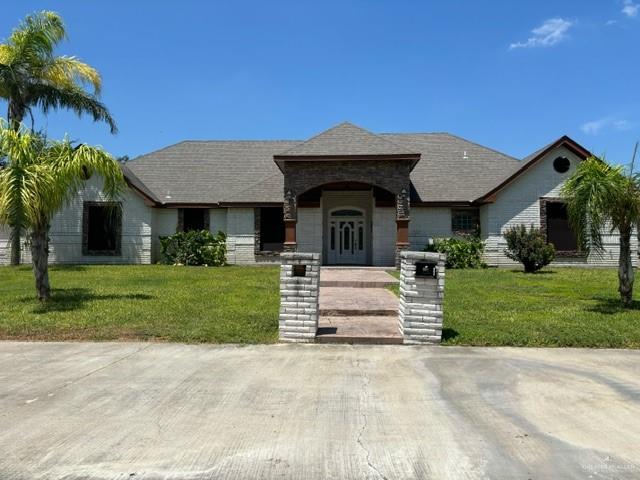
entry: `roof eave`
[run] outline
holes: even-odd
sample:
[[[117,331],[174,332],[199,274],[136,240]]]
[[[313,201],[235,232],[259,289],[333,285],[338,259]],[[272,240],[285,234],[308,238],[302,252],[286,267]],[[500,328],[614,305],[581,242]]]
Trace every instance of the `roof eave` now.
[[[381,161],[389,160],[394,161],[411,161],[411,168],[412,170],[421,158],[421,153],[416,153],[412,154],[381,154],[369,155],[365,154],[351,155],[285,155],[279,154],[273,156],[274,161],[282,172],[284,163],[288,161],[303,162],[315,162],[351,160],[355,160],[360,161],[364,160]]]

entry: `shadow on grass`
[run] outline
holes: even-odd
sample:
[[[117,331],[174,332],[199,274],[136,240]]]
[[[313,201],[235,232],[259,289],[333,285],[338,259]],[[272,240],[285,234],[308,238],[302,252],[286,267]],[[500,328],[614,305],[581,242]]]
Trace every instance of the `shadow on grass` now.
[[[86,271],[86,266],[82,265],[50,265],[49,267],[49,271],[73,272],[82,272]]]
[[[457,330],[450,328],[443,328],[442,333],[442,341],[444,341],[452,339],[458,336],[459,336],[459,332]]]
[[[40,303],[34,308],[33,313],[38,314],[43,314],[51,312],[62,312],[76,310],[82,308],[85,303],[92,301],[131,300],[151,300],[157,297],[146,294],[137,293],[115,294],[97,294],[88,289],[82,288],[70,288],[66,289],[52,289],[51,299],[45,303]],[[31,297],[22,297],[20,300],[24,303],[32,303],[38,301]]]
[[[601,297],[593,298],[598,302],[587,309],[587,311],[604,314],[614,314],[632,311],[640,311],[640,300],[634,300],[631,306],[627,307],[623,306],[619,298]]]
[[[529,273],[525,273],[524,270],[520,269],[513,269],[509,271],[512,273],[520,274],[528,276],[550,275],[556,274],[557,272],[553,270],[540,270],[536,272]]]

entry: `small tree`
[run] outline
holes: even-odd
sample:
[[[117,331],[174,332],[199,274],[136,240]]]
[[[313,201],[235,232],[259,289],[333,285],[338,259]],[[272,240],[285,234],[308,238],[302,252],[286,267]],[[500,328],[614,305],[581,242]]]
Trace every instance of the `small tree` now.
[[[587,254],[592,251],[600,255],[604,250],[602,234],[607,231],[619,233],[619,249],[618,288],[623,305],[630,306],[632,302],[634,279],[634,272],[631,255],[631,237],[634,226],[640,222],[640,178],[633,170],[633,160],[628,172],[621,166],[613,166],[601,159],[591,157],[580,164],[575,172],[564,184],[562,194],[566,201],[569,218],[579,243]]]
[[[6,158],[6,165],[0,172],[0,224],[26,226],[31,247],[33,269],[38,300],[45,301],[51,296],[48,276],[49,230],[52,217],[69,201],[76,195],[86,178],[94,173],[100,175],[104,181],[103,190],[107,198],[115,199],[124,188],[125,184],[120,166],[109,154],[100,148],[83,145],[74,145],[67,139],[60,141],[49,140],[38,134],[21,128],[17,131],[7,127],[5,122],[0,122],[0,157]]]
[[[540,229],[536,228],[532,225],[529,230],[525,225],[519,225],[513,227],[506,231],[504,235],[507,242],[507,248],[504,252],[507,257],[513,260],[523,264],[525,273],[534,273],[550,263],[555,257],[555,249],[553,245],[547,243],[544,235]]]

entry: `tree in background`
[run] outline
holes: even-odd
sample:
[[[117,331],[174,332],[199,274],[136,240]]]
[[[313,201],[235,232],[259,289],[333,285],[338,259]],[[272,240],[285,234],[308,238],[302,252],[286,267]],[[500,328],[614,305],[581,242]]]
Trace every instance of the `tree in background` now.
[[[579,243],[586,253],[593,251],[598,255],[605,251],[602,236],[605,231],[617,231],[619,235],[619,261],[618,274],[619,284],[618,288],[623,305],[627,307],[632,304],[634,275],[631,253],[631,238],[634,228],[640,221],[640,177],[632,171],[637,148],[637,144],[628,173],[623,166],[614,166],[601,159],[592,157],[582,162],[563,187],[562,194],[567,203],[567,209],[570,221]]]
[[[30,243],[37,298],[43,302],[50,298],[50,288],[48,274],[49,230],[52,217],[75,196],[86,179],[93,174],[98,174],[104,181],[104,192],[107,198],[114,199],[123,191],[125,184],[120,164],[101,148],[81,144],[75,146],[67,139],[60,141],[48,140],[41,135],[21,128],[16,130],[1,122],[0,127],[0,156],[7,159],[5,167],[0,170],[0,225],[25,225]]]
[[[42,11],[26,17],[11,34],[6,43],[0,45],[0,97],[6,100],[8,105],[7,118],[10,128],[17,132],[28,114],[31,119],[31,129],[35,128],[32,109],[36,107],[46,114],[51,110],[70,109],[79,115],[88,114],[96,121],[105,121],[113,134],[117,131],[116,124],[105,105],[100,102],[98,97],[101,89],[101,79],[99,73],[89,65],[72,56],[55,56],[53,52],[56,47],[67,35],[62,18],[54,12]],[[14,266],[20,263],[20,240],[23,224],[12,225],[12,245],[11,262]],[[92,88],[92,92],[87,91],[86,87]]]

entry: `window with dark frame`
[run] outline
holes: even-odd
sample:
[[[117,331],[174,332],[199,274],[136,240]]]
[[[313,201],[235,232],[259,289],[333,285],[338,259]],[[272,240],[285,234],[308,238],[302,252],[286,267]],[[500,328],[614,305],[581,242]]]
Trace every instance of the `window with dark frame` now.
[[[480,228],[479,213],[479,209],[475,208],[470,208],[466,209],[453,209],[451,213],[452,222],[451,227],[453,234],[474,234],[479,232]]]
[[[122,216],[122,208],[120,203],[114,202],[85,202],[83,210],[83,254],[88,255],[107,255],[116,256],[121,254]]]
[[[186,232],[195,231],[208,230],[209,226],[206,218],[209,214],[209,210],[205,208],[186,208],[182,210],[182,231]]]
[[[259,212],[260,220],[259,225],[260,247],[260,251],[265,252],[280,252],[284,250],[285,231],[283,207],[260,207]]]
[[[566,203],[559,201],[546,201],[544,211],[546,216],[545,220],[546,228],[547,242],[553,244],[557,252],[561,254],[564,252],[570,253],[574,253],[579,251],[577,239],[570,225],[567,212]]]

